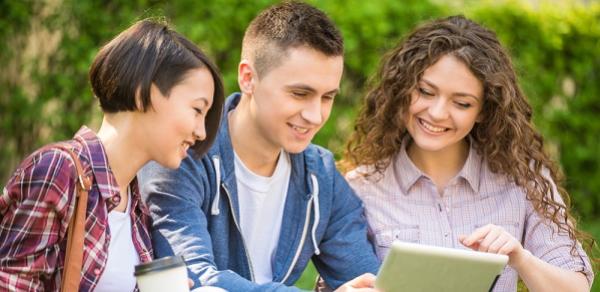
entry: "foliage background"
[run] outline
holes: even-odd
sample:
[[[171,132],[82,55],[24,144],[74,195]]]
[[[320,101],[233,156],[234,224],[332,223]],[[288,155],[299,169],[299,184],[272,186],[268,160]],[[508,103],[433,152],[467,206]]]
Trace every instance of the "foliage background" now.
[[[349,0],[345,1],[308,1],[330,14],[344,34],[346,45],[346,70],[340,94],[330,120],[315,139],[316,143],[330,148],[339,155],[350,130],[369,77],[374,73],[382,54],[396,44],[412,27],[429,19],[461,13],[496,31],[502,42],[511,53],[523,87],[535,109],[534,119],[538,129],[545,135],[547,149],[560,163],[567,177],[566,185],[571,194],[574,207],[582,220],[583,227],[600,237],[600,113],[600,4],[595,1],[509,1],[468,1],[405,0],[399,1],[373,0],[366,1]],[[229,93],[237,90],[236,73],[242,35],[247,24],[260,10],[275,2],[268,0],[162,1],[150,0],[76,1],[72,0],[18,1],[0,1],[0,149],[0,181],[5,182],[18,162],[34,149],[46,143],[70,138],[83,123],[97,130],[101,120],[101,114],[91,92],[87,78],[87,71],[95,54],[101,46],[136,20],[151,16],[165,16],[176,29],[203,47],[221,69]],[[308,288],[315,277],[311,271],[297,285]]]

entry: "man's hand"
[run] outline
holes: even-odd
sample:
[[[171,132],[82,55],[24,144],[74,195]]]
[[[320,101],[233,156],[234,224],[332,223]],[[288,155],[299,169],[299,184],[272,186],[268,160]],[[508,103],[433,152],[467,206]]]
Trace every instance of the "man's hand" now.
[[[370,273],[367,273],[357,277],[341,286],[334,291],[340,292],[363,291],[365,292],[370,291],[378,291],[374,288],[376,276]]]

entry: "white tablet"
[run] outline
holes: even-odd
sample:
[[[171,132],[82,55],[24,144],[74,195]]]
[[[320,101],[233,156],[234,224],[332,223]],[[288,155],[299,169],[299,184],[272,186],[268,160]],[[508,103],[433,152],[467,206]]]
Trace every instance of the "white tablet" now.
[[[376,282],[376,288],[383,292],[406,291],[458,291],[465,292],[469,291],[480,292],[491,291],[508,261],[508,256],[481,252],[424,245],[394,241],[379,271]]]

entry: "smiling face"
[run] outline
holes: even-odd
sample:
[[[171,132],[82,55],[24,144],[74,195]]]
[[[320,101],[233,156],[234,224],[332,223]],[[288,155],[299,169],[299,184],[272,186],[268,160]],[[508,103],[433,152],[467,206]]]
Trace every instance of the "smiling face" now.
[[[278,66],[271,69],[260,78],[254,73],[250,86],[244,86],[244,80],[241,81],[241,87],[245,96],[249,98],[249,114],[254,127],[261,145],[265,146],[265,151],[278,152],[281,148],[290,153],[298,153],[304,150],[329,117],[335,96],[338,92],[343,70],[343,56],[327,56],[320,52],[306,47],[289,48],[287,54]]]
[[[171,88],[168,96],[164,96],[154,84],[151,88],[151,100],[152,108],[146,112],[140,114],[140,126],[145,134],[144,138],[147,152],[151,159],[168,168],[178,168],[182,159],[186,157],[188,149],[198,140],[206,139],[205,117],[213,102],[214,84],[212,76],[206,68],[191,69],[181,81]]]
[[[460,146],[461,142],[469,133],[479,118],[483,102],[483,85],[472,73],[466,65],[458,59],[450,55],[442,56],[435,64],[425,70],[415,89],[411,94],[411,104],[405,117],[405,122],[407,129],[413,140],[415,145],[419,150],[431,152],[445,151]]]

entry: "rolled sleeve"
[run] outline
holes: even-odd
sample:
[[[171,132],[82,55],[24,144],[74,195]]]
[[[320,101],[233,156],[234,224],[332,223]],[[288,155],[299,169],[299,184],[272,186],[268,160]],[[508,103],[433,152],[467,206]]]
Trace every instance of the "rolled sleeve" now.
[[[576,242],[576,247],[573,251],[573,241],[565,231],[559,230],[555,223],[546,219],[542,220],[535,210],[530,206],[525,227],[525,231],[524,248],[530,251],[533,255],[550,264],[566,270],[584,273],[590,286],[593,284],[594,275],[589,258],[583,249],[580,243]]]

